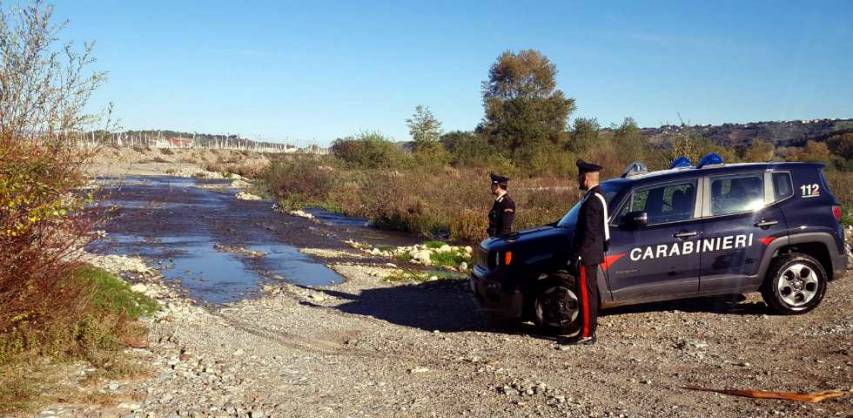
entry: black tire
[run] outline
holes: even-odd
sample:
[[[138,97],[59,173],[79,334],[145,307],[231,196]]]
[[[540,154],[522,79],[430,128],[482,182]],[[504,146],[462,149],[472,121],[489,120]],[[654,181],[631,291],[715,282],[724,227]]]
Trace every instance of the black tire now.
[[[828,277],[821,263],[809,255],[798,253],[791,253],[780,256],[772,262],[761,290],[762,296],[765,302],[774,313],[785,315],[803,314],[810,311],[819,305],[823,298],[826,290]]]
[[[541,331],[550,334],[571,334],[578,331],[581,322],[579,298],[576,294],[576,285],[573,277],[549,277],[537,283],[533,297],[531,309],[534,322]]]

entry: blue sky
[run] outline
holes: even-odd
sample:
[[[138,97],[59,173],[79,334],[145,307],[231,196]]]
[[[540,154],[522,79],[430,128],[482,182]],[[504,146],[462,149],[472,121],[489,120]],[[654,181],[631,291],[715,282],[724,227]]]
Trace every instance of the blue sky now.
[[[631,115],[643,127],[683,121],[696,124],[853,116],[853,1],[786,2],[782,1],[656,2],[502,2],[425,1],[413,2],[163,1],[75,0],[56,3],[56,16],[71,21],[61,37],[68,41],[96,40],[97,69],[109,71],[109,79],[92,100],[95,107],[111,101],[124,129],[158,128],[217,133],[238,133],[248,137],[327,144],[335,138],[375,129],[400,140],[409,138],[405,122],[417,104],[429,106],[447,130],[472,130],[483,116],[480,85],[497,56],[504,50],[539,49],[558,66],[558,87],[578,101],[575,116],[596,117],[605,126]]]

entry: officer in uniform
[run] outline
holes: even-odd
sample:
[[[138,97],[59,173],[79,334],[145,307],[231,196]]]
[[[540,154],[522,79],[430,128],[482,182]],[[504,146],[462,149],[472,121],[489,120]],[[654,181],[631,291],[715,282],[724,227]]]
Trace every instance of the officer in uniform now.
[[[609,236],[607,206],[605,199],[599,185],[599,173],[602,167],[579,159],[576,163],[579,172],[578,177],[579,188],[586,191],[580,206],[574,238],[574,245],[578,268],[577,293],[580,299],[580,316],[582,323],[577,337],[572,341],[577,344],[593,344],[596,340],[595,335],[599,305],[599,296],[597,280],[598,265],[603,262]]]
[[[491,192],[496,197],[488,216],[489,224],[487,232],[489,237],[511,233],[512,225],[515,215],[516,205],[507,192],[509,178],[491,173]]]

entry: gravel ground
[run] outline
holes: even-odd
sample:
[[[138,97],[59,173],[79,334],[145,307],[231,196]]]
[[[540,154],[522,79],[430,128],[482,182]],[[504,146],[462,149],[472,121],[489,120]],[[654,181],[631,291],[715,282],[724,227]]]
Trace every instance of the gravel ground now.
[[[51,405],[40,416],[128,416],[151,417],[190,416],[256,417],[267,416],[535,416],[674,417],[853,416],[853,395],[816,404],[742,398],[685,389],[688,385],[717,389],[752,389],[792,391],[853,390],[853,273],[831,283],[821,307],[803,316],[770,316],[757,294],[736,303],[712,299],[653,304],[605,311],[600,319],[598,345],[579,347],[562,345],[559,339],[536,334],[530,325],[502,331],[489,328],[480,320],[465,281],[445,280],[413,284],[388,283],[381,279],[389,272],[388,260],[349,249],[339,235],[315,225],[307,229],[327,238],[325,243],[301,233],[293,237],[303,253],[324,261],[348,280],[339,285],[316,289],[287,285],[266,289],[262,297],[221,306],[199,306],[133,258],[116,257],[94,260],[100,266],[120,272],[140,290],[158,299],[165,308],[147,321],[150,329],[148,347],[130,349],[149,370],[146,378],[104,382],[95,390],[115,401],[110,405]]]
[[[378,262],[336,262],[336,253],[327,251],[328,262],[349,280],[332,288],[310,289],[288,285],[267,289],[266,296],[221,307],[198,307],[159,283],[158,275],[136,276],[135,281],[147,281],[148,292],[160,299],[166,309],[151,321],[150,347],[134,350],[151,369],[150,378],[123,382],[104,382],[103,392],[115,394],[118,404],[108,407],[56,405],[40,415],[219,416],[606,416],[652,417],[671,416],[849,416],[853,410],[853,395],[813,404],[741,398],[682,389],[688,387],[813,391],[832,389],[853,390],[853,304],[850,299],[853,281],[849,276],[830,284],[824,304],[808,315],[787,317],[767,315],[763,303],[753,295],[736,304],[713,300],[657,304],[609,311],[600,319],[599,344],[589,347],[565,346],[553,338],[536,335],[529,327],[502,331],[487,329],[478,318],[464,281],[443,281],[404,285],[384,283],[380,278],[387,268]]]

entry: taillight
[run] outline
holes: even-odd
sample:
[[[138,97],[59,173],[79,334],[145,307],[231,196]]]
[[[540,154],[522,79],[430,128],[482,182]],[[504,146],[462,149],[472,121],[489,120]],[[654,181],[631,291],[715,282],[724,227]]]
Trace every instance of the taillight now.
[[[512,260],[512,253],[511,251],[507,251],[504,256],[504,265],[510,265]]]
[[[835,219],[840,222],[842,218],[842,211],[841,206],[837,205],[836,205],[832,207],[832,212]]]

